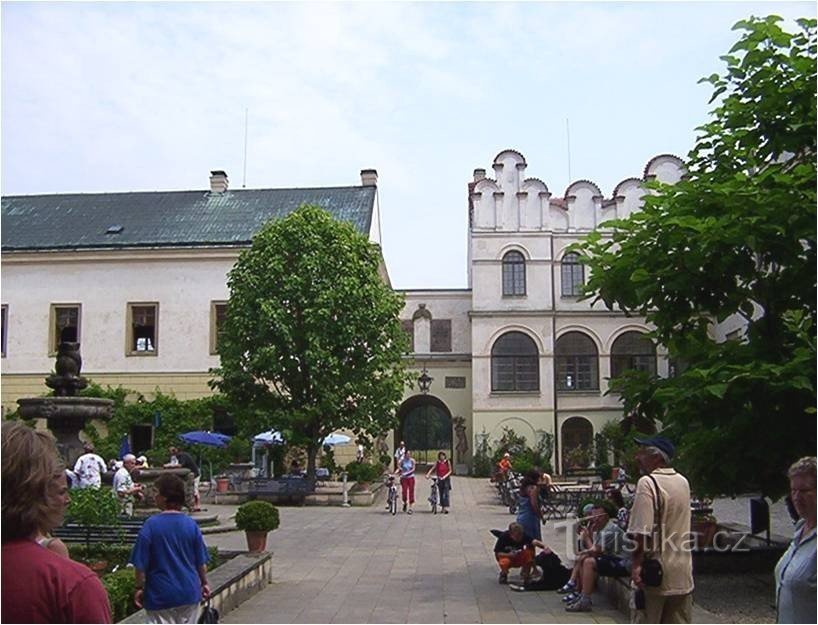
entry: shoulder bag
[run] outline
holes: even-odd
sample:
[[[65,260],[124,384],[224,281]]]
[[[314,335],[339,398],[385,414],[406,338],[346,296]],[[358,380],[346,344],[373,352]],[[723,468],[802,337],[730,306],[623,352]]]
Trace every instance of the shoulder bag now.
[[[661,585],[663,577],[663,571],[661,561],[655,557],[656,549],[655,541],[652,546],[653,557],[649,557],[643,558],[641,576],[644,584],[649,587],[657,587]],[[661,554],[662,550],[662,509],[661,496],[658,484],[654,477],[649,474],[648,476],[653,483],[656,494],[656,498],[654,502],[654,526],[655,530],[654,537],[658,536],[658,553]]]

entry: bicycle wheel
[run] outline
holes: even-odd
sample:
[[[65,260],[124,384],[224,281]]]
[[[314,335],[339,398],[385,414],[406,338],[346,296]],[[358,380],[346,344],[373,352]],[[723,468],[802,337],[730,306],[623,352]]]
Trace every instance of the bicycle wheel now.
[[[391,497],[390,506],[390,511],[392,515],[396,515],[397,511],[397,498],[396,493],[392,493]]]

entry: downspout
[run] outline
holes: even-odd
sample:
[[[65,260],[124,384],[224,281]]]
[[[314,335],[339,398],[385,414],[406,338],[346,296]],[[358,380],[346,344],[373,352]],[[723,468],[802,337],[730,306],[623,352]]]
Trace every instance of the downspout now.
[[[554,468],[556,474],[562,475],[562,464],[560,454],[560,446],[557,409],[558,409],[557,388],[557,382],[555,352],[556,318],[555,295],[555,269],[554,247],[553,240],[554,234],[552,229],[550,240],[551,266],[551,298],[552,320],[552,362],[553,398],[554,453]]]

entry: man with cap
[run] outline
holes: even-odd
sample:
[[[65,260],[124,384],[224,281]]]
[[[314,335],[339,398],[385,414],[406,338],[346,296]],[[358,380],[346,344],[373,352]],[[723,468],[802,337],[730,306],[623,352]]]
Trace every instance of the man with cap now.
[[[635,544],[632,556],[631,582],[645,594],[645,610],[632,610],[631,619],[632,623],[690,623],[692,616],[692,599],[693,585],[690,531],[690,491],[687,479],[671,467],[671,462],[675,452],[674,446],[667,438],[657,436],[649,438],[634,438],[639,447],[635,456],[642,475],[637,483],[627,533]],[[663,575],[660,585],[655,587],[646,586],[642,577],[642,565],[646,557],[656,558],[661,563]]]
[[[77,479],[75,486],[77,488],[92,488],[99,489],[101,486],[101,474],[106,471],[106,465],[104,459],[100,456],[94,453],[94,445],[90,442],[84,442],[83,447],[85,453],[78,458],[74,467],[74,473]]]

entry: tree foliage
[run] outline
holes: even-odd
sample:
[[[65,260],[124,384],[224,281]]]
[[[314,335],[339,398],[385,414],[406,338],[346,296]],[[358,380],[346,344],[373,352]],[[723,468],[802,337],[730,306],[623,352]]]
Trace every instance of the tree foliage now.
[[[695,489],[712,493],[733,493],[759,490],[773,496],[784,494],[786,466],[801,455],[815,455],[816,191],[816,20],[798,20],[798,33],[784,32],[776,16],[739,21],[733,28],[743,33],[725,57],[726,71],[701,80],[713,86],[711,119],[699,128],[695,146],[688,156],[686,177],[675,185],[650,183],[643,210],[626,219],[602,224],[611,231],[611,239],[593,232],[578,248],[592,271],[586,293],[628,313],[642,315],[655,326],[654,339],[666,346],[681,373],[666,380],[636,375],[613,381],[612,390],[622,393],[627,410],[641,417],[660,419],[680,444],[679,465],[690,475]],[[715,341],[713,323],[741,319],[747,327],[742,340]]]
[[[251,414],[246,417],[259,431],[272,427],[282,432],[289,443],[303,445],[308,451],[308,476],[314,478],[315,458],[324,437],[340,428],[375,435],[395,425],[395,408],[402,397],[407,377],[401,358],[407,347],[407,339],[397,318],[404,302],[379,275],[380,250],[346,223],[339,222],[319,207],[303,206],[284,219],[268,223],[255,237],[251,248],[243,252],[228,277],[230,292],[227,314],[219,345],[221,364],[212,383],[236,403],[249,407]]]

